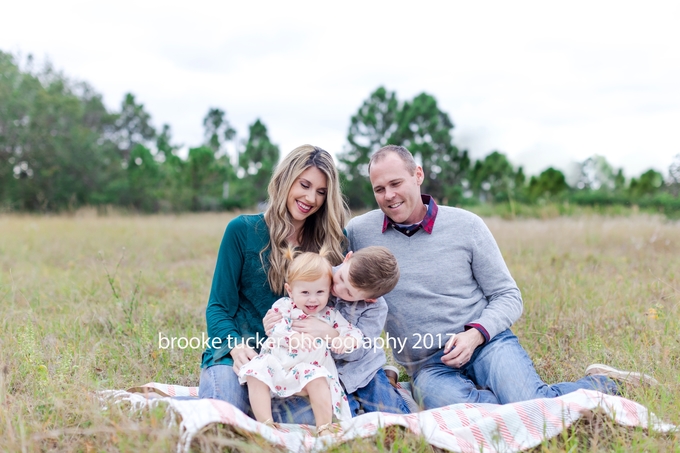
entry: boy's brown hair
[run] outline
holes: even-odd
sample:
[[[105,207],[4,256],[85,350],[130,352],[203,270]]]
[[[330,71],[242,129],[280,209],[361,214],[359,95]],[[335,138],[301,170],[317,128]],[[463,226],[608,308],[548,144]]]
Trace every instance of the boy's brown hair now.
[[[365,247],[355,252],[350,258],[351,266],[349,270],[349,276],[350,284],[356,288],[368,294],[370,299],[374,299],[384,295],[393,290],[399,279],[400,274],[397,261],[394,255],[390,252],[388,248],[380,246]]]

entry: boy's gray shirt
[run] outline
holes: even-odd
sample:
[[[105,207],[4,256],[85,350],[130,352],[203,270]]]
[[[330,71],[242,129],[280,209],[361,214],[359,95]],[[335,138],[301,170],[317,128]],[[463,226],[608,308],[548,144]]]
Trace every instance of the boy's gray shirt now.
[[[465,210],[439,205],[431,235],[421,228],[411,238],[389,226],[383,234],[384,213],[378,209],[352,219],[346,229],[351,251],[377,245],[388,247],[397,259],[400,271],[400,280],[394,290],[384,296],[389,308],[385,328],[388,340],[397,361],[411,374],[430,357],[443,348],[451,333],[462,333],[468,324],[479,324],[486,330],[491,338],[510,327],[521,315],[523,306],[520,292],[507,267],[493,236],[480,217]]]
[[[366,386],[372,380],[376,373],[386,362],[386,356],[379,339],[384,327],[388,311],[387,303],[383,297],[378,298],[375,302],[368,303],[364,301],[349,302],[333,297],[334,301],[333,305],[347,321],[360,330],[364,336],[364,343],[358,349],[346,354],[332,354],[337,368],[340,380],[348,394]],[[379,340],[377,346],[375,342],[377,337]]]

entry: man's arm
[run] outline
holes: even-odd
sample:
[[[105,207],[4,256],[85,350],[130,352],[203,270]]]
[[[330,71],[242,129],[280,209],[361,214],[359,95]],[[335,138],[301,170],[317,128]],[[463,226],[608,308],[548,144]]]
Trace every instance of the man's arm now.
[[[488,301],[488,305],[482,312],[479,318],[471,321],[467,324],[465,328],[475,328],[484,336],[484,340],[488,341],[499,333],[509,328],[522,315],[523,305],[520,291],[510,273],[494,238],[490,231],[481,218],[476,217],[473,224],[472,247],[472,273]]]

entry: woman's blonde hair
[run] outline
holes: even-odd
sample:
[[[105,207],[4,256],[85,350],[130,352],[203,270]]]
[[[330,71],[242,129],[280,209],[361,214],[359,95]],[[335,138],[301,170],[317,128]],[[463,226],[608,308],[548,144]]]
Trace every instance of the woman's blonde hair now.
[[[300,234],[299,248],[300,252],[318,252],[325,246],[328,250],[327,260],[333,265],[342,263],[346,240],[343,229],[349,217],[349,210],[341,192],[338,173],[332,157],[326,150],[310,145],[303,145],[290,152],[277,166],[268,187],[268,205],[264,217],[269,230],[270,242],[264,250],[270,249],[268,279],[272,291],[279,294],[284,294],[284,284],[288,266],[290,261],[285,258],[285,252],[288,247],[287,239],[294,231],[291,214],[287,210],[287,198],[291,188],[301,173],[312,166],[317,168],[326,176],[327,182],[326,198],[319,210],[306,219]]]
[[[296,281],[302,281],[309,282],[314,281],[326,276],[332,281],[332,267],[327,258],[329,251],[327,247],[322,247],[319,253],[309,252],[296,253],[289,247],[283,256],[290,262],[286,275],[286,282],[291,286]]]

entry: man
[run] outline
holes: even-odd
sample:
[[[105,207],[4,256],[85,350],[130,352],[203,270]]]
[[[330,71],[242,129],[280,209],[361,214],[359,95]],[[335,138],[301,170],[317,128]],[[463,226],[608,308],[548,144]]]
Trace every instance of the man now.
[[[618,387],[612,379],[653,382],[652,378],[599,365],[588,367],[585,377],[575,382],[567,382],[548,386],[538,376],[529,357],[509,328],[521,315],[523,305],[520,292],[509,272],[493,236],[479,217],[465,210],[444,206],[439,207],[431,197],[419,191],[425,175],[406,148],[389,144],[375,153],[369,162],[369,175],[376,200],[380,208],[351,220],[346,228],[352,251],[376,244],[389,248],[397,258],[401,274],[400,280],[394,290],[385,296],[389,309],[385,329],[388,341],[398,363],[405,367],[413,382],[415,397],[425,409],[463,402],[503,404],[537,398],[557,396],[583,388],[616,394]]]

